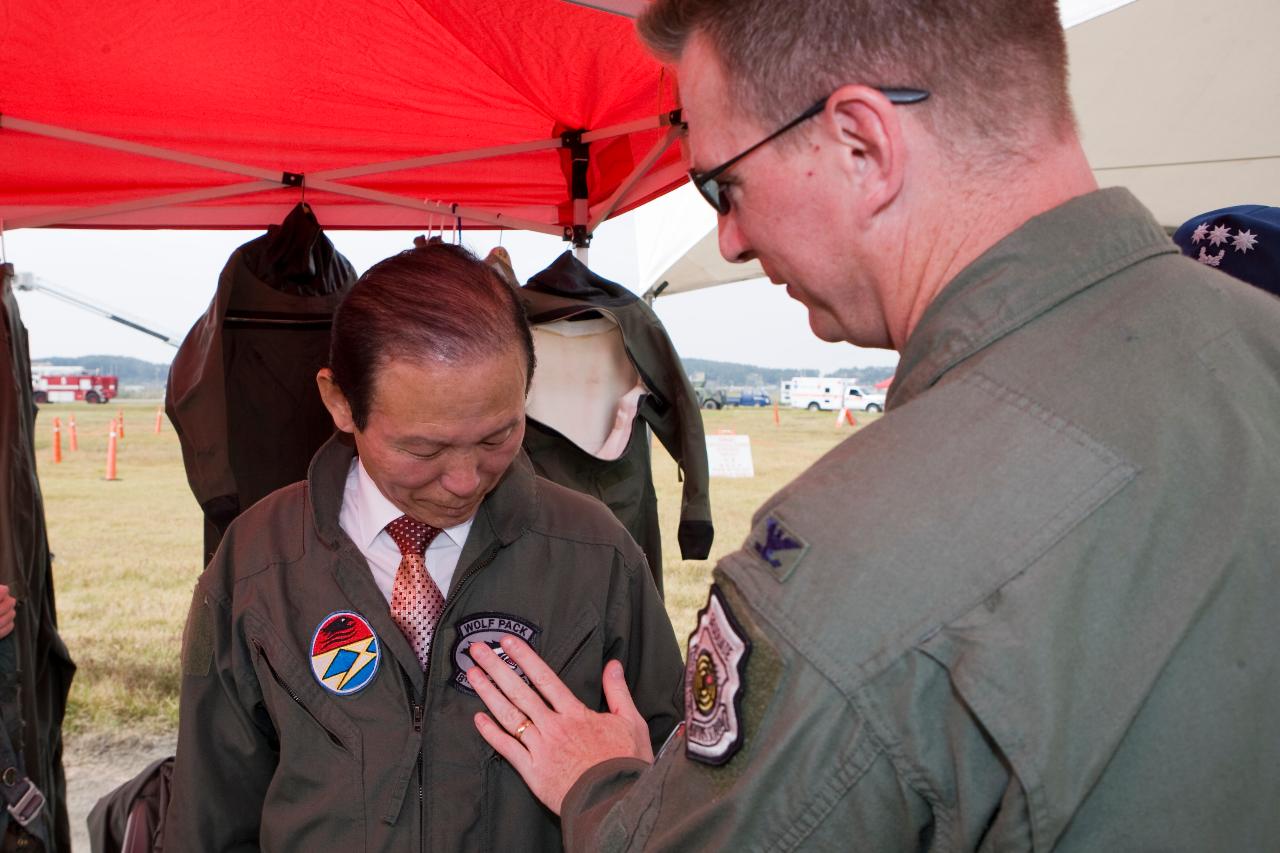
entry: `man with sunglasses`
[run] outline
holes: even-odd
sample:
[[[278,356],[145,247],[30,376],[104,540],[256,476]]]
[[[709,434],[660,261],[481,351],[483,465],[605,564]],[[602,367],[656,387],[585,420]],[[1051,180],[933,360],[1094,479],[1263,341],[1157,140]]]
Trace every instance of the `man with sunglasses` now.
[[[1280,836],[1280,670],[1273,618],[1280,605],[1280,453],[1280,301],[1179,256],[1161,226],[1123,189],[1098,190],[1077,138],[1066,86],[1065,39],[1053,0],[656,0],[640,22],[642,36],[678,69],[694,184],[718,212],[721,253],[730,260],[755,259],[805,307],[819,338],[901,351],[886,417],[859,432],[761,507],[743,549],[722,558],[687,651],[684,727],[654,760],[614,664],[604,675],[610,714],[589,713],[519,641],[503,645],[534,685],[514,680],[490,651],[476,648],[469,677],[491,711],[476,726],[560,817],[572,849],[1159,850],[1269,850]],[[850,472],[877,489],[849,492]]]

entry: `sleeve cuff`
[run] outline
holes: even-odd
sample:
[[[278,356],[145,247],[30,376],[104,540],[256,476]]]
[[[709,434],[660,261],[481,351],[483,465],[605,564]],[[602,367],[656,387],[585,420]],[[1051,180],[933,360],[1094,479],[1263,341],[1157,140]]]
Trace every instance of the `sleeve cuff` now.
[[[651,766],[646,761],[633,758],[614,758],[595,765],[582,774],[568,791],[561,804],[561,819],[565,851],[593,849],[591,840],[595,834],[595,830],[609,810],[608,803],[620,797],[635,780]]]

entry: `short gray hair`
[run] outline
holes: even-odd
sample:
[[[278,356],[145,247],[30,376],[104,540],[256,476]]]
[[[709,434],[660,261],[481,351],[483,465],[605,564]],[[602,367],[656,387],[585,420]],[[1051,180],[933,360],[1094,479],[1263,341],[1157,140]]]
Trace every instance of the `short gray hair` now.
[[[728,76],[732,97],[764,127],[781,125],[813,102],[848,83],[926,89],[933,96],[916,111],[935,133],[990,140],[1002,145],[1025,134],[1028,123],[1043,121],[1061,138],[1075,129],[1067,86],[1066,41],[1054,0],[703,0],[655,0],[637,22],[642,40],[664,61],[677,61],[693,34],[700,33],[717,54]]]

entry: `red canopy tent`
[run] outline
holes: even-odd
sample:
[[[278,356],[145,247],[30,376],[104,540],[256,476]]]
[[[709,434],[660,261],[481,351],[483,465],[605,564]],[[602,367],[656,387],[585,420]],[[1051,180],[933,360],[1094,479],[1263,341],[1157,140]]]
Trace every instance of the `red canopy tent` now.
[[[674,142],[681,133],[673,80],[641,49],[629,20],[598,9],[636,6],[635,0],[607,0],[579,5],[556,0],[408,0],[361,2],[350,0],[185,0],[179,4],[144,0],[19,0],[0,4],[0,53],[6,58],[0,96],[0,227],[259,228],[278,223],[303,196],[328,228],[516,227],[584,239],[601,220],[672,189],[684,176]]]

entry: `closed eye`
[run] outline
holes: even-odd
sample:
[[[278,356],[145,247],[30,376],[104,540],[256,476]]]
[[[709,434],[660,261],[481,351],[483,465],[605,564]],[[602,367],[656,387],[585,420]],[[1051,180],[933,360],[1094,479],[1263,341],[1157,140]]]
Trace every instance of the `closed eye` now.
[[[482,441],[483,445],[489,447],[498,447],[504,445],[511,437],[514,430],[514,426],[505,429],[488,437]]]

